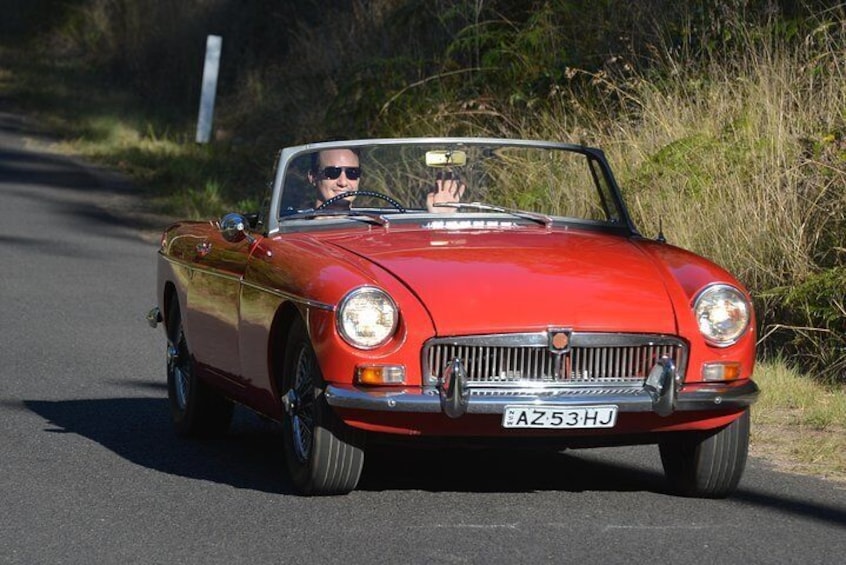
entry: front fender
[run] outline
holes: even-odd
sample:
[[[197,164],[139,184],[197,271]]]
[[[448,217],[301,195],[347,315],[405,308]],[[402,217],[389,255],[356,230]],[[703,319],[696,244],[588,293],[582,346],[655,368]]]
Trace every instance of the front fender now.
[[[746,288],[736,278],[723,268],[701,257],[680,248],[655,241],[642,239],[635,242],[639,249],[651,259],[660,275],[672,302],[676,317],[679,335],[685,336],[689,341],[689,355],[686,382],[702,382],[702,366],[707,363],[739,362],[741,367],[739,379],[751,379],[754,369],[757,337],[755,313],[752,308],[749,327],[744,335],[734,344],[728,347],[717,347],[708,343],[701,335],[693,311],[694,302],[699,292],[708,285],[722,283],[736,287],[744,293],[751,307],[752,301]]]
[[[315,352],[325,381],[332,383],[349,384],[353,382],[356,366],[361,363],[380,364],[399,364],[405,366],[408,384],[421,384],[421,362],[420,355],[424,341],[434,335],[434,325],[428,312],[421,302],[401,281],[377,265],[359,256],[305,234],[282,234],[262,242],[262,247],[254,255],[244,281],[254,287],[263,289],[295,304],[304,315]],[[337,330],[336,319],[338,305],[347,293],[360,286],[375,286],[385,291],[393,298],[399,310],[399,323],[394,337],[381,347],[370,350],[357,349],[344,341]]]

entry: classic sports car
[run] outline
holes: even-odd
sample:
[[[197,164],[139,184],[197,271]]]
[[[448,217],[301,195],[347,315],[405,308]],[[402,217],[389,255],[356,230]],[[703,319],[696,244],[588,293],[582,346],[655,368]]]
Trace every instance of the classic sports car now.
[[[684,496],[724,497],[735,490],[747,460],[751,406],[759,392],[752,379],[756,327],[749,294],[728,272],[700,257],[636,231],[603,153],[599,149],[554,142],[474,138],[432,138],[329,142],[286,148],[279,154],[271,198],[264,211],[252,215],[228,214],[218,221],[176,223],[162,234],[158,265],[158,304],[147,316],[153,327],[163,321],[167,340],[167,383],[176,433],[198,436],[226,432],[236,401],[279,423],[287,466],[296,491],[305,494],[339,494],[356,488],[369,445],[387,440],[553,448],[657,444],[670,487]]]

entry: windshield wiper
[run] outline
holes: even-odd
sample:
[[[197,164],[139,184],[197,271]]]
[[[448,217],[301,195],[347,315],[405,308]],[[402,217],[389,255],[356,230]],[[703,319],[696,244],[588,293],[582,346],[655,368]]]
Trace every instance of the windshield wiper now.
[[[306,219],[310,219],[330,217],[344,217],[375,224],[384,227],[391,225],[389,221],[384,215],[352,210],[322,210],[308,209],[283,215],[279,220]]]
[[[470,208],[478,210],[491,211],[501,213],[509,214],[522,219],[526,219],[543,225],[549,229],[553,224],[553,218],[547,215],[520,210],[510,209],[498,206],[486,204],[479,202],[460,202],[456,203],[450,202],[438,203],[434,205],[437,207],[446,207],[458,209],[463,208]]]

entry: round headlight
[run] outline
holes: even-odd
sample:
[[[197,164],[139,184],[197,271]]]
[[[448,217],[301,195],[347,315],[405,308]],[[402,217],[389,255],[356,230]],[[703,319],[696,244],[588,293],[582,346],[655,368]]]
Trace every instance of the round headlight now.
[[[737,341],[747,329],[751,316],[751,306],[741,291],[734,287],[726,285],[713,285],[703,290],[695,300],[694,311],[700,331],[707,341],[717,346],[723,347],[731,345]]]
[[[361,287],[350,292],[343,299],[338,310],[337,324],[340,334],[348,343],[358,348],[371,349],[382,345],[394,334],[398,320],[398,311],[396,305],[388,294],[379,289],[371,287]]]

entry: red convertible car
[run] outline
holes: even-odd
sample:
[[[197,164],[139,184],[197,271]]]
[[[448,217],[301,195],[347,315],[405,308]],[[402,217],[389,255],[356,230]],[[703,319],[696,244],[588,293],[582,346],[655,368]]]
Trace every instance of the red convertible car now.
[[[282,443],[292,483],[301,494],[343,494],[356,488],[369,446],[386,439],[533,446],[560,448],[656,443],[670,488],[686,496],[723,497],[733,493],[743,472],[749,443],[750,409],[759,392],[752,378],[755,355],[755,320],[749,294],[732,275],[707,260],[657,239],[644,238],[633,224],[603,153],[599,149],[554,142],[474,138],[427,138],[329,142],[286,148],[279,154],[271,197],[263,212],[250,215],[228,214],[218,221],[185,221],[169,227],[162,235],[158,263],[158,304],[147,316],[153,327],[163,321],[167,340],[167,381],[173,421],[178,434],[199,436],[226,432],[236,402],[282,424]]]

